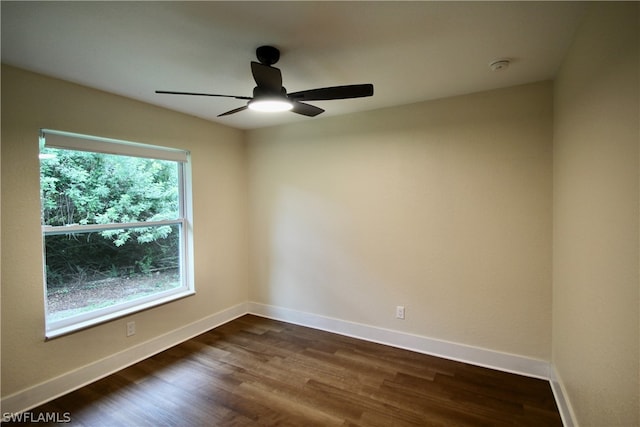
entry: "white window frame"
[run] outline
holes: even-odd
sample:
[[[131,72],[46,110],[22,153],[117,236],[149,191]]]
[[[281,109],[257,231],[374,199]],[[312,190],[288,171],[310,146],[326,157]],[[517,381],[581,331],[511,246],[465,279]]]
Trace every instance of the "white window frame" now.
[[[80,151],[85,151],[106,154],[113,154],[174,161],[179,165],[180,206],[178,219],[146,222],[102,224],[55,226],[42,226],[43,250],[42,248],[45,307],[45,338],[51,339],[93,326],[195,294],[193,275],[193,240],[190,155],[188,151],[164,147],[48,129],[40,129],[40,146]],[[44,242],[46,236],[58,234],[96,232],[112,229],[125,229],[164,225],[178,226],[180,230],[180,261],[181,285],[175,288],[136,299],[58,320],[50,321],[47,310],[46,256]]]

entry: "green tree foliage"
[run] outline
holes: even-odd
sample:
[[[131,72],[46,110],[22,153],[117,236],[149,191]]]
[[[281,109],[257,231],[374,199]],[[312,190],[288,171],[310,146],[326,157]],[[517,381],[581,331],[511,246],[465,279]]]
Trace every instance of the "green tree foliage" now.
[[[43,225],[56,226],[145,222],[179,218],[178,166],[175,162],[142,158],[47,148],[42,151],[50,157],[42,160],[40,173]],[[104,230],[98,233],[72,233],[47,237],[45,241],[47,260],[48,278],[64,277],[89,271],[93,273],[135,268],[141,271],[146,272],[161,265],[169,258],[176,259],[179,237],[175,226],[161,226],[128,228]]]

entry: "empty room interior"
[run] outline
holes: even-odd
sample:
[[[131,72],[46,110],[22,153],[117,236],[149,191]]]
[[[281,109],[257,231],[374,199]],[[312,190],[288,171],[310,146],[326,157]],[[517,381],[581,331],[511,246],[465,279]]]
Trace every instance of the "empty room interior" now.
[[[2,2],[1,143],[1,416],[23,413],[242,317],[278,321],[548,382],[564,426],[640,426],[640,3],[636,2]],[[113,211],[61,225],[49,224],[44,181],[46,147],[79,153],[87,142],[108,153],[111,146],[142,149],[131,157],[166,156],[177,169],[177,216],[125,221],[134,231],[124,233],[105,218]],[[75,290],[53,275],[55,244],[101,233],[115,251],[134,246],[135,230],[146,230],[144,220],[173,235],[180,279],[175,288],[105,307],[53,316],[54,278],[60,298]],[[292,111],[269,113],[252,110],[272,85]],[[60,251],[79,277],[88,271]],[[151,278],[148,256],[135,264]],[[368,425],[353,418],[350,425]]]

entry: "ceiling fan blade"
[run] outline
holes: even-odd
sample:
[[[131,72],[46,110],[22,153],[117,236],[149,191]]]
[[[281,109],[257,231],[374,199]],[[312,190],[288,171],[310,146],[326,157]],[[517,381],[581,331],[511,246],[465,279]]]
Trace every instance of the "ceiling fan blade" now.
[[[313,117],[318,115],[325,111],[324,109],[309,104],[301,103],[303,102],[293,101],[293,107],[291,111],[305,116]]]
[[[249,107],[245,105],[245,106],[240,107],[223,113],[218,115],[217,117],[220,117],[230,115],[244,110],[248,108]]]
[[[243,100],[251,100],[251,97],[230,95],[214,94],[202,93],[188,92],[166,91],[162,91],[156,90],[155,93],[160,94],[186,95],[203,96],[218,97],[222,97],[238,99]]]
[[[276,93],[280,93],[282,89],[282,78],[280,69],[252,61],[251,66],[252,74],[257,85],[261,89],[268,92]]]
[[[372,84],[360,84],[358,85],[351,85],[330,87],[314,89],[296,92],[288,94],[289,98],[300,101],[309,101],[326,100],[343,99],[365,97],[372,96],[374,89]]]

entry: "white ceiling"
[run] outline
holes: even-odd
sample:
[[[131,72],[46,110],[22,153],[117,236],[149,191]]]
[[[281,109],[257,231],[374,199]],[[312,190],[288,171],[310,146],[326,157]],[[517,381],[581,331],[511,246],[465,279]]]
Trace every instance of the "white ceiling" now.
[[[23,2],[1,1],[1,62],[243,129],[307,120],[410,103],[515,85],[553,78],[570,44],[585,7],[585,2],[323,2],[240,2]],[[217,114],[244,105],[245,101],[223,98],[197,97],[154,94],[155,89],[251,96],[254,85],[250,70],[250,61],[255,60],[255,48],[265,43],[281,49],[281,60],[275,65],[282,70],[284,85],[289,92],[335,85],[374,83],[375,93],[371,98],[311,102],[327,111],[316,118],[304,117],[290,112],[266,114],[248,110],[218,119]],[[507,70],[492,72],[487,64],[498,58],[509,58],[513,62]]]

